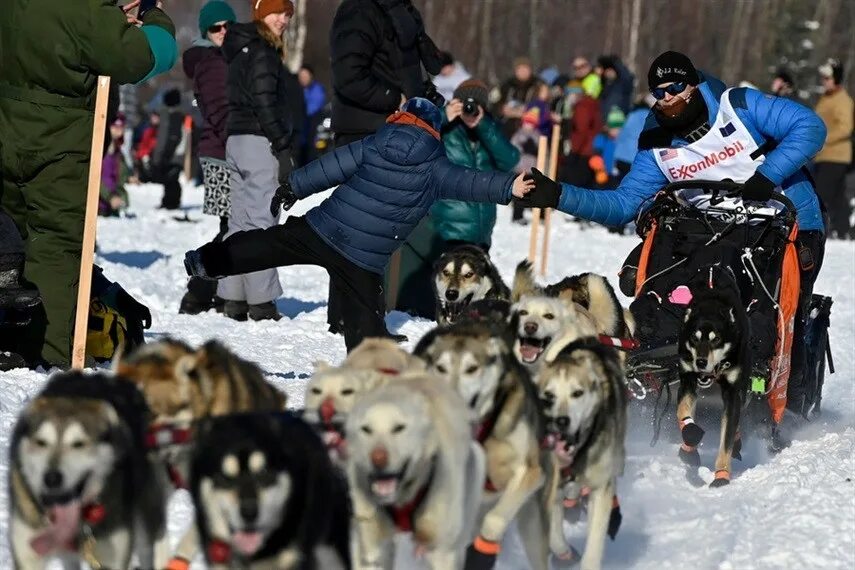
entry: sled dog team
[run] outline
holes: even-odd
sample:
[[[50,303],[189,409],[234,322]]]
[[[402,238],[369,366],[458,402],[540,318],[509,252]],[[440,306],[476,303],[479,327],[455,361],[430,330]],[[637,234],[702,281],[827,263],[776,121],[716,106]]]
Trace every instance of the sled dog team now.
[[[386,339],[366,339],[338,367],[319,362],[307,386],[303,412],[285,412],[286,397],[265,381],[261,370],[213,341],[195,349],[177,340],[161,340],[117,361],[113,374],[58,373],[26,407],[15,426],[10,452],[10,537],[16,568],[44,568],[49,558],[59,557],[72,566],[82,560],[94,568],[128,569],[134,555],[140,568],[183,570],[201,552],[209,568],[292,569],[392,569],[396,533],[411,533],[416,552],[434,570],[493,568],[505,533],[515,520],[531,568],[600,568],[606,536],[614,538],[622,521],[615,484],[624,467],[627,399],[622,358],[613,340],[632,337],[634,324],[605,278],[588,272],[545,287],[536,284],[529,263],[521,263],[509,289],[484,251],[465,245],[442,256],[434,272],[438,327],[423,337],[411,355]],[[679,456],[689,463],[700,461],[696,448],[704,431],[692,421],[696,386],[718,379],[726,402],[715,485],[727,483],[738,427],[745,344],[732,336],[743,318],[726,297],[711,294],[696,296],[681,337],[681,386],[677,413],[684,441]],[[171,551],[166,540],[165,513],[173,489],[188,489],[195,508],[195,522]],[[577,520],[587,510],[588,537],[582,556],[564,539],[563,522]]]

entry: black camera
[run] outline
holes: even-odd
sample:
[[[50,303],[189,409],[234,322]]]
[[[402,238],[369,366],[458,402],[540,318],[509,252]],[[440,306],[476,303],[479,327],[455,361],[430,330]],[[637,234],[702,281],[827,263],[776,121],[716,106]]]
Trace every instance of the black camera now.
[[[445,104],[446,101],[443,95],[439,93],[436,87],[433,83],[429,81],[424,81],[424,98],[428,99],[432,103],[437,107],[441,109]]]
[[[473,117],[478,115],[479,111],[479,104],[472,98],[467,98],[463,103],[462,114],[468,116]]]

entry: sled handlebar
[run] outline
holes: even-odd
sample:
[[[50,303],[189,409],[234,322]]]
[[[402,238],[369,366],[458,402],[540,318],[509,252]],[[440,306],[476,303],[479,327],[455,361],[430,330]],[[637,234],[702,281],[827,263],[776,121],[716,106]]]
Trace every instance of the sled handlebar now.
[[[662,187],[659,191],[671,195],[678,191],[690,189],[699,190],[705,193],[710,194],[721,192],[728,196],[734,196],[741,195],[744,185],[728,180],[721,181],[705,180],[693,180],[691,181],[683,181],[670,183]],[[783,194],[778,192],[772,192],[771,199],[785,207],[789,214],[795,216],[797,212],[795,206],[789,198]]]

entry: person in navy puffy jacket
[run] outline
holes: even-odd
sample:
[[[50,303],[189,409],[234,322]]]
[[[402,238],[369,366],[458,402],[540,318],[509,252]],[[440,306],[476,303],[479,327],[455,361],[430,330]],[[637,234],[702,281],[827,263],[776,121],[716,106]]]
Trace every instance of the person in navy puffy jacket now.
[[[818,115],[803,105],[749,88],[727,89],[721,81],[697,71],[687,55],[671,51],[659,55],[651,65],[648,75],[649,92],[657,99],[639,138],[638,152],[628,173],[613,193],[555,183],[536,171],[531,172],[538,188],[521,201],[532,207],[552,207],[575,216],[609,226],[619,226],[633,220],[645,208],[650,206],[657,191],[667,183],[688,180],[731,180],[745,184],[741,197],[747,201],[766,202],[776,189],[790,198],[797,210],[799,248],[809,250],[814,262],[812,269],[802,271],[800,313],[796,321],[795,339],[801,338],[806,310],[824,253],[825,233],[825,214],[805,166],[824,144],[827,129]],[[794,343],[788,407],[803,412],[810,402],[804,402],[805,388],[800,380],[804,355],[804,343]]]
[[[453,165],[446,157],[439,133],[442,123],[440,110],[426,99],[415,98],[406,102],[400,111],[389,117],[386,125],[375,134],[340,148],[291,173],[289,182],[278,190],[271,206],[272,210],[288,209],[299,199],[339,186],[329,197],[302,217],[290,216],[285,224],[266,229],[240,232],[219,243],[210,243],[187,253],[185,263],[188,274],[210,278],[251,272],[278,266],[309,264],[323,266],[348,301],[343,307],[344,337],[349,351],[365,337],[386,336],[382,284],[384,270],[391,255],[404,241],[437,200],[449,199],[507,204],[512,197],[524,197],[534,186],[534,181],[524,180],[524,176],[492,171],[477,171]]]

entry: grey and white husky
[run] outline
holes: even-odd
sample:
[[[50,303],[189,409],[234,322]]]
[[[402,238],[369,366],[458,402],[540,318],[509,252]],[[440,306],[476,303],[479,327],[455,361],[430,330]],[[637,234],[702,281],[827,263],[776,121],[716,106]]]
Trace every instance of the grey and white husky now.
[[[28,570],[43,568],[50,558],[61,558],[68,568],[77,568],[82,560],[94,568],[128,569],[134,549],[143,568],[163,568],[168,556],[165,534],[165,490],[168,486],[147,455],[144,444],[150,414],[142,393],[131,383],[102,374],[84,375],[78,372],[56,374],[40,394],[23,410],[14,429],[10,451],[10,532],[12,552],[16,568]]]

